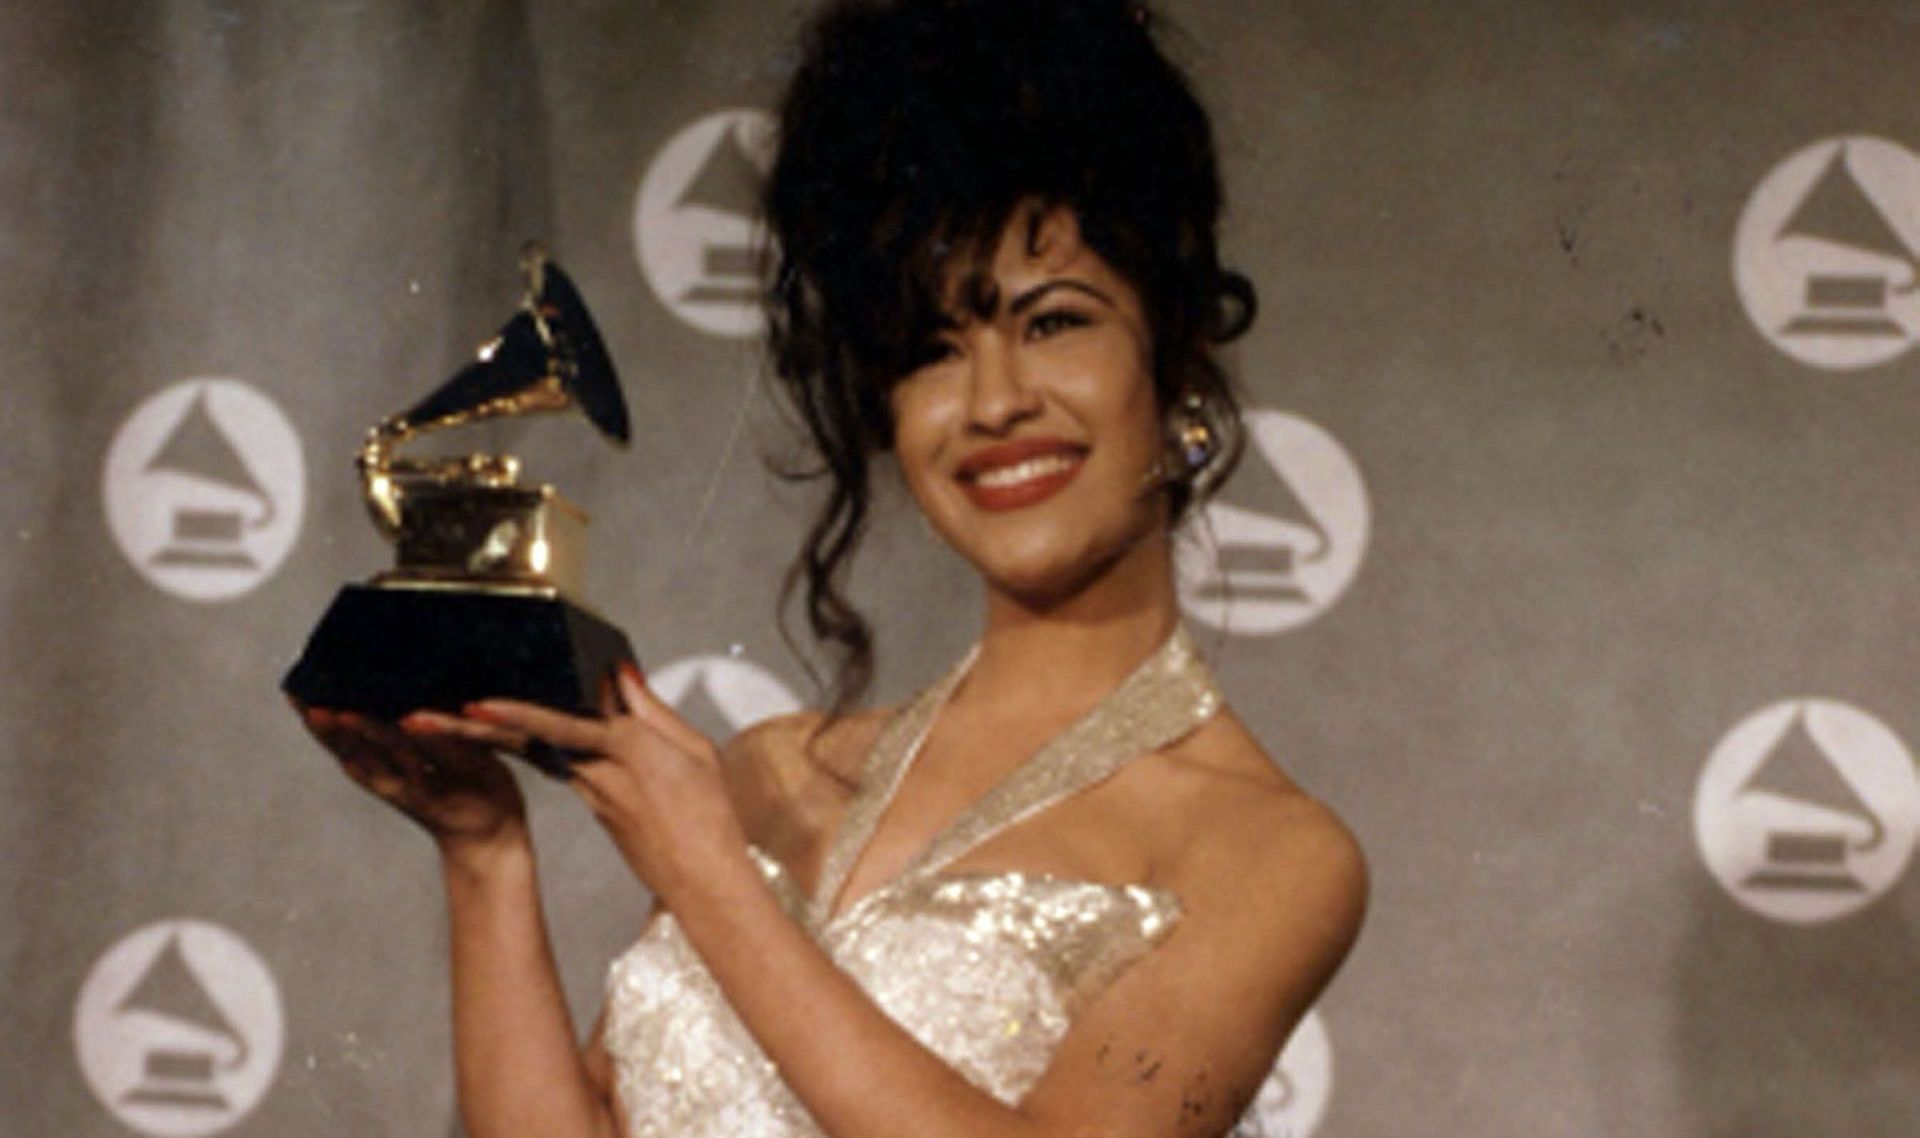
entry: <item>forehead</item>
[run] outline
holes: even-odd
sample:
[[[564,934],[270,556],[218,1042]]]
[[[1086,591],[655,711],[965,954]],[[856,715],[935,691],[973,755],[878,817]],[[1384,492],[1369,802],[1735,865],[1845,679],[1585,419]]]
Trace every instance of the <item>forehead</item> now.
[[[1066,207],[1043,208],[1020,209],[994,237],[981,243],[971,256],[960,254],[950,258],[941,273],[942,306],[952,313],[986,315],[1010,297],[1052,279],[1069,276],[1108,288],[1126,288],[1123,278],[1084,240],[1076,214]]]

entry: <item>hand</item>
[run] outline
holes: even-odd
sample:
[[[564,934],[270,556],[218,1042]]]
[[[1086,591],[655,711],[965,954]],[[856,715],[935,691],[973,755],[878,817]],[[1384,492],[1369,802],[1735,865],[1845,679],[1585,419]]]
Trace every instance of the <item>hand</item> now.
[[[524,837],[525,806],[517,784],[503,761],[493,753],[494,739],[471,737],[457,718],[430,711],[416,711],[392,726],[356,713],[295,705],[308,731],[338,758],[347,776],[424,827],[444,852],[462,852]]]
[[[467,706],[455,729],[471,740],[497,743],[538,741],[583,756],[573,764],[569,782],[605,828],[634,872],[656,894],[669,899],[696,873],[746,849],[746,839],[725,787],[717,747],[647,689],[637,669],[628,663],[618,669],[604,692],[602,718],[585,718],[518,701],[488,700]]]

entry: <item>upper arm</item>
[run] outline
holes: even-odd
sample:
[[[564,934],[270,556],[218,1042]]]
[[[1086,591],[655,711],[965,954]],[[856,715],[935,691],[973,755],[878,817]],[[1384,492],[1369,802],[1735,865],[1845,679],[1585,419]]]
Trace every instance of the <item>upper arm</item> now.
[[[1124,973],[1079,1015],[1022,1108],[1037,1123],[1058,1123],[1058,1132],[1126,1136],[1203,1135],[1228,1130],[1267,1075],[1287,1036],[1334,974],[1356,936],[1365,905],[1365,867],[1354,839],[1328,810],[1296,794],[1241,811],[1226,826],[1210,826],[1181,859],[1167,882],[1182,898],[1184,917],[1166,941]]]
[[[817,713],[803,712],[766,719],[737,733],[720,750],[723,777],[730,800],[750,841],[763,847],[771,842],[804,792],[807,741],[816,733],[821,719]]]

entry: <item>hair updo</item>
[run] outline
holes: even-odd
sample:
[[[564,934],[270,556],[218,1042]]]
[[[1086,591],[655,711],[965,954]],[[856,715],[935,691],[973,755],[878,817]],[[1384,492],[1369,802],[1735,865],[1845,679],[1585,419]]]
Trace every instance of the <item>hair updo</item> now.
[[[1029,207],[1072,209],[1085,243],[1136,288],[1153,338],[1153,376],[1160,408],[1198,404],[1220,438],[1206,483],[1217,485],[1242,445],[1236,402],[1212,348],[1244,332],[1255,312],[1250,282],[1219,263],[1216,238],[1222,195],[1209,121],[1183,75],[1157,48],[1147,7],[1127,0],[836,0],[804,32],[801,58],[779,109],[779,150],[765,189],[764,209],[775,254],[767,322],[773,367],[820,460],[801,477],[826,477],[829,492],[786,579],[782,603],[802,587],[811,632],[844,654],[829,700],[837,712],[864,693],[872,671],[871,629],[843,594],[845,572],[864,530],[870,498],[870,460],[893,445],[888,395],[940,324],[944,278],[953,267],[988,260],[1001,233]],[[1193,498],[1194,482],[1172,483],[1169,515],[1178,518]]]

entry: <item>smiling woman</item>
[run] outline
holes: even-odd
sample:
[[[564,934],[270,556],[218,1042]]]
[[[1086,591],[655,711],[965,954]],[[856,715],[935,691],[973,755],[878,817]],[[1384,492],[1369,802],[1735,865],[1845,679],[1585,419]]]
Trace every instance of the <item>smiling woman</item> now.
[[[1179,461],[1170,464],[1165,496],[1169,523],[1232,470],[1242,447],[1236,401],[1212,348],[1241,334],[1253,320],[1256,296],[1247,279],[1220,264],[1215,234],[1222,198],[1210,123],[1186,80],[1156,46],[1149,9],[1123,0],[1077,0],[1068,3],[842,4],[829,6],[807,32],[805,61],[789,87],[780,118],[781,147],[766,192],[766,215],[779,252],[770,328],[776,370],[815,443],[831,488],[789,585],[802,590],[812,631],[846,653],[831,703],[842,708],[864,691],[871,663],[867,625],[841,594],[841,581],[866,523],[870,459],[891,446],[890,387],[920,363],[940,332],[993,298],[1002,247],[1023,240],[1037,254],[1044,222],[1064,212],[1074,237],[1056,242],[1058,252],[1083,251],[1134,295],[1150,344],[1149,373],[1160,409],[1172,416]],[[1182,439],[1205,434],[1206,451],[1189,464]]]
[[[398,730],[310,708],[307,721],[354,777],[426,826],[439,844],[449,898],[460,1102],[470,1135],[763,1136],[1006,1138],[1205,1135],[1232,1131],[1290,1033],[1347,954],[1364,911],[1365,868],[1347,829],[1270,761],[1229,708],[1178,620],[1169,533],[1184,511],[1233,465],[1239,417],[1212,348],[1251,319],[1252,288],[1219,265],[1214,236],[1221,201],[1207,118],[1155,41],[1145,8],[1115,0],[844,0],[814,21],[787,98],[765,202],[780,256],[771,305],[773,364],[819,455],[828,496],[793,572],[814,631],[846,652],[828,711],[774,719],[716,747],[625,672],[600,718],[583,719],[501,699],[405,719]],[[539,743],[588,755],[571,780],[658,909],[610,974],[605,1011],[584,1052],[575,1048],[541,917],[523,808],[513,780],[489,751]],[[979,574],[984,600],[979,645],[898,709],[856,710],[872,662],[867,628],[839,587],[865,525],[871,470],[890,460],[933,529]]]
[[[946,542],[976,567],[990,586],[1038,608],[1067,601],[1128,557],[1165,562],[1167,498],[1161,489],[1161,415],[1153,383],[1152,335],[1135,288],[1082,242],[1073,212],[1061,207],[1041,214],[1035,206],[1031,217],[1015,219],[983,263],[951,291],[976,301],[966,309],[954,304],[919,363],[891,386],[889,402],[897,462],[921,511]]]

